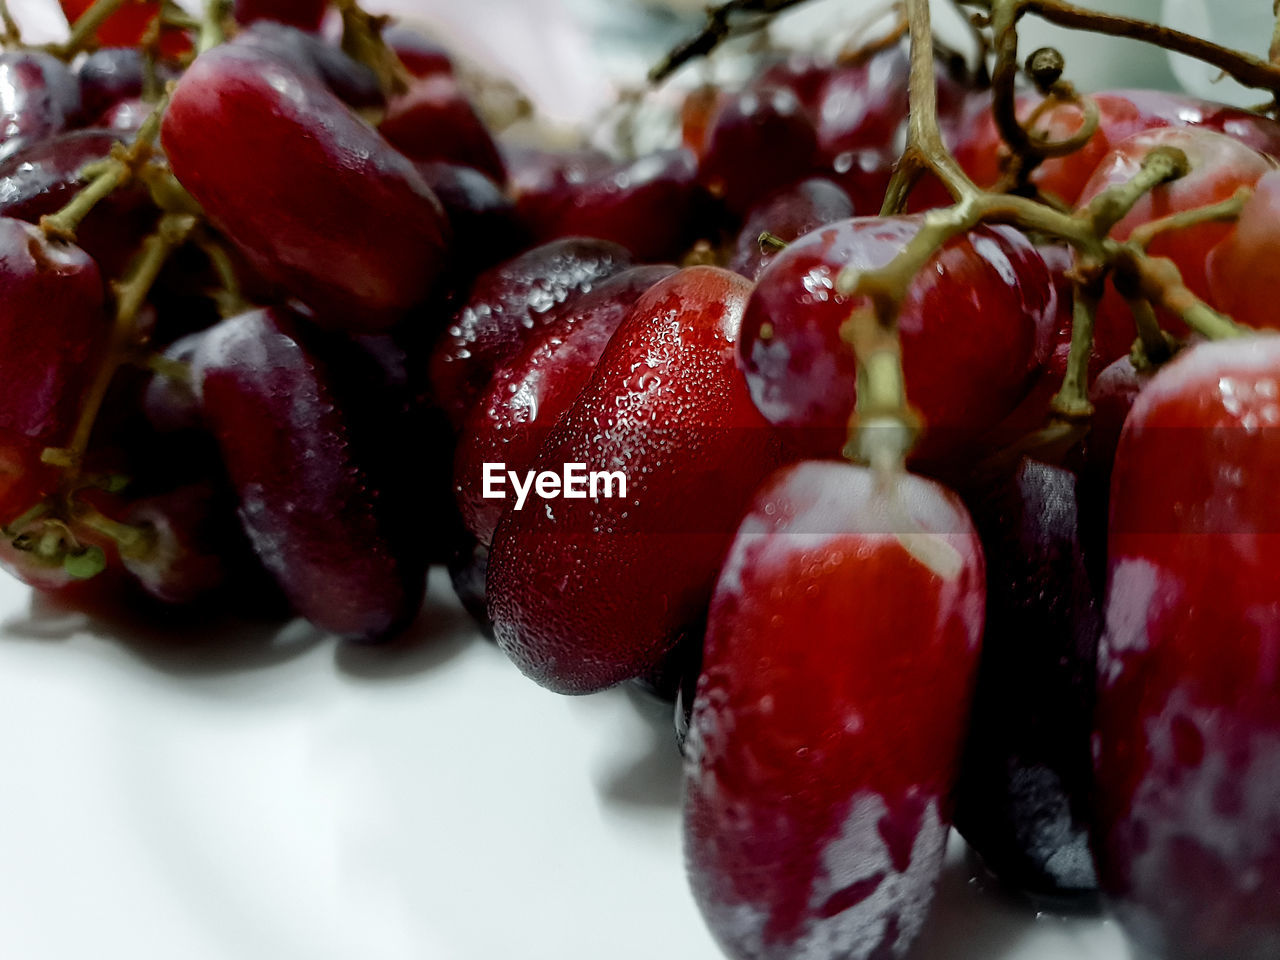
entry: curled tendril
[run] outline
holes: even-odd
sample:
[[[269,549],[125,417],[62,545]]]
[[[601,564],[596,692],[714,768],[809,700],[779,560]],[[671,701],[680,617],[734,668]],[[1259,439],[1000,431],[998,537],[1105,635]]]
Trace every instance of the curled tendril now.
[[[1068,83],[1058,83],[1036,107],[1027,119],[1025,127],[1020,124],[1027,144],[1027,152],[1041,159],[1047,159],[1069,155],[1082,148],[1096,133],[1100,120],[1099,108],[1094,98],[1077,92]],[[1079,129],[1069,136],[1059,140],[1052,140],[1033,131],[1033,125],[1052,107],[1064,103],[1078,105],[1082,111],[1083,121]],[[1002,136],[1007,136],[1002,128]]]

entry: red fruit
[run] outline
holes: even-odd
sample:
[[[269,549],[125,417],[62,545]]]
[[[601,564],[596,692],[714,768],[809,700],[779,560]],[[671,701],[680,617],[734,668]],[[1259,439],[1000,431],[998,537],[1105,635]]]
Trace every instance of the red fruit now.
[[[211,221],[238,244],[254,267],[309,306],[326,324],[357,332],[382,332],[429,296],[444,266],[448,227],[442,208],[410,161],[394,149],[319,82],[281,65],[267,52],[224,44],[201,55],[178,83],[163,123],[162,143],[176,176],[198,201]]]
[[[471,274],[510,257],[528,245],[526,232],[518,217],[514,203],[493,180],[474,168],[434,162],[418,162],[416,167],[443,207],[450,223],[452,238],[451,254],[455,266]]]
[[[1120,440],[1113,476],[1106,631],[1100,650],[1094,752],[1098,803],[1095,843],[1103,883],[1130,935],[1155,954],[1198,960],[1271,960],[1280,944],[1280,636],[1275,629],[1280,585],[1280,502],[1273,494],[1280,477],[1280,450],[1274,428],[1280,420],[1280,339],[1262,337],[1193,346],[1159,372],[1136,399]]]
[[[855,208],[847,193],[828,179],[810,178],[783,189],[752,209],[738,235],[735,254],[728,267],[754,281],[772,259],[775,251],[762,249],[759,239],[765,231],[788,243],[823,225],[854,216]]]
[[[506,182],[506,171],[500,154],[490,134],[451,74],[436,73],[412,80],[407,91],[391,99],[378,131],[398,150],[416,160],[442,162],[476,168],[501,184]]]
[[[105,159],[121,138],[116,132],[90,129],[62,133],[22,149],[0,164],[0,214],[37,224],[42,216],[54,213],[67,203],[85,183],[82,173],[86,165]],[[107,276],[119,276],[156,220],[155,208],[148,193],[142,185],[135,184],[117,189],[97,205],[76,227],[77,244],[94,259]]]
[[[237,47],[245,47],[261,51],[275,62],[316,80],[326,86],[343,101],[354,108],[380,108],[385,106],[385,99],[377,77],[371,68],[353,59],[342,50],[315,35],[279,22],[263,20],[239,31],[229,42]]]
[[[248,24],[257,21],[265,20],[283,23],[307,31],[314,31],[318,29],[328,8],[328,0],[234,0],[234,19],[241,24]]]
[[[324,630],[359,639],[382,639],[410,623],[420,607],[425,583],[425,547],[414,541],[417,515],[404,488],[412,479],[390,462],[395,441],[403,441],[402,425],[389,398],[380,396],[381,372],[364,373],[349,343],[328,342],[286,310],[272,309],[242,314],[215,327],[198,344],[194,366],[206,423],[218,439],[228,475],[240,499],[240,518],[258,557],[277,580],[296,611]]]
[[[716,115],[728,99],[728,95],[720,88],[712,84],[707,84],[698,87],[688,93],[681,107],[681,143],[688,149],[694,152],[700,160],[705,156],[710,129]]]
[[[462,428],[455,458],[454,487],[465,526],[482,545],[490,544],[506,501],[484,497],[483,465],[487,462],[502,462],[522,475],[533,465],[544,440],[590,378],[612,335],[640,298],[653,285],[676,271],[673,266],[634,267],[610,278],[556,310],[554,318],[538,329],[518,356],[499,368]]]
[[[958,498],[930,481],[903,475],[886,490],[866,468],[811,461],[779,472],[759,491],[729,551],[712,603],[686,756],[685,855],[695,898],[721,947],[736,960],[858,960],[904,956],[924,922],[942,863],[983,621],[983,559],[978,539]]]
[[[566,179],[559,194],[543,195],[537,206],[537,218],[526,221],[533,234],[543,240],[561,236],[593,236],[617,242],[628,248],[640,260],[676,259],[696,238],[701,195],[697,180],[697,161],[688,149],[657,152],[633,161],[612,164],[572,183]]]
[[[772,192],[812,173],[818,165],[817,136],[812,123],[793,92],[787,89],[765,88],[738,93],[721,106],[707,134],[707,145],[701,158],[700,179],[704,186],[733,213],[742,215]]]
[[[734,347],[750,284],[741,277],[714,267],[693,267],[665,279],[646,293],[615,333],[590,380],[543,444],[534,469],[562,472],[565,464],[582,463],[587,471],[622,471],[626,478],[626,497],[536,501],[506,514],[493,539],[488,576],[489,611],[499,644],[525,673],[553,691],[585,694],[649,672],[702,620],[720,562],[754,487],[781,460],[776,438],[754,409],[735,362]]]
[[[19,150],[63,130],[76,119],[81,109],[80,88],[75,77],[64,63],[51,55],[42,51],[21,49],[0,52],[0,116],[4,120],[0,132],[0,160],[11,156]]]
[[[123,100],[141,98],[144,86],[145,69],[141,50],[130,47],[107,47],[93,51],[74,70],[79,83],[81,103],[80,116],[88,121],[100,116],[111,107]],[[157,78],[161,83],[176,78],[177,74],[163,64],[156,64]]]
[[[416,78],[437,73],[454,73],[454,67],[447,51],[441,46],[412,28],[396,22],[382,32],[382,38],[396,54],[405,68]]]
[[[211,484],[203,483],[187,485],[166,493],[143,498],[131,504],[124,518],[124,523],[146,533],[145,547],[135,552],[122,551],[121,558],[124,567],[148,594],[166,603],[178,605],[190,603],[216,590],[227,579],[228,541],[240,546],[233,534],[229,539],[228,533],[235,530],[233,509]]]
[[[922,461],[936,462],[956,455],[1011,411],[1025,393],[1048,354],[1056,320],[1055,294],[1045,262],[1026,238],[1009,228],[979,228],[952,241],[916,276],[899,317],[908,400],[923,414],[927,431],[915,455]],[[920,220],[912,217],[866,218],[841,221],[811,232],[779,253],[761,276],[747,310],[739,346],[753,400],[767,420],[787,429],[789,440],[802,451],[819,457],[837,455],[845,442],[848,419],[856,404],[856,366],[854,353],[838,332],[858,303],[834,293],[835,278],[847,264],[870,270],[887,264],[918,231]]]
[[[94,36],[98,44],[104,47],[126,47],[137,46],[149,32],[154,21],[161,11],[162,0],[124,0],[121,6],[96,29]],[[189,52],[192,48],[191,40],[185,30],[172,27],[162,27],[158,51],[165,57],[178,57]],[[94,0],[58,0],[68,23],[73,25],[93,4]]]
[[[517,355],[533,331],[551,318],[554,307],[631,265],[629,253],[617,244],[588,238],[565,238],[537,247],[482,274],[473,285],[471,295],[435,347],[429,365],[434,398],[458,427],[485,389],[496,369]]]
[[[897,132],[908,112],[908,59],[900,47],[892,47],[859,64],[834,68],[826,79],[814,105],[814,115],[819,148],[824,157],[831,159],[845,152],[866,149],[885,151],[892,150]]]
[[[1104,158],[1080,194],[1080,205],[1085,205],[1109,186],[1129,180],[1136,174],[1146,153],[1162,145],[1182,150],[1190,162],[1190,172],[1178,180],[1157,187],[1142,198],[1110,234],[1117,239],[1127,239],[1136,227],[1162,217],[1229,199],[1240,187],[1250,187],[1275,166],[1273,161],[1225,135],[1199,129],[1165,128],[1144,132],[1126,140]],[[1179,269],[1186,287],[1202,299],[1209,296],[1206,261],[1210,251],[1230,233],[1231,225],[1224,223],[1206,223],[1161,234],[1149,246],[1150,255],[1170,258]],[[1095,324],[1095,348],[1106,363],[1128,353],[1136,336],[1129,307],[1114,289],[1109,289],[1099,308]],[[1160,312],[1161,325],[1176,335],[1186,335],[1186,327],[1175,317]]]
[[[1280,170],[1264,174],[1254,185],[1254,194],[1247,202],[1238,220],[1219,244],[1209,253],[1206,267],[1211,303],[1238,322],[1261,328],[1280,328],[1280,312],[1269,280],[1272,275],[1280,242],[1280,221],[1276,218],[1280,205]]]

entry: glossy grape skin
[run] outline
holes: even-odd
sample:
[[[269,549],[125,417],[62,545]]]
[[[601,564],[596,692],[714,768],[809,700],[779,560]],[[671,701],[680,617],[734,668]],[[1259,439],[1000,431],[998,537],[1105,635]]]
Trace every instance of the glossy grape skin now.
[[[306,31],[314,31],[318,30],[328,8],[328,0],[235,0],[232,12],[237,23],[248,24],[263,20],[278,22]]]
[[[1122,90],[1092,94],[1099,109],[1098,129],[1082,149],[1066,156],[1048,159],[1033,172],[1031,179],[1041,190],[1075,206],[1086,183],[1103,158],[1123,141],[1143,131],[1168,127],[1198,127],[1226,134],[1257,150],[1270,153],[1280,149],[1280,124],[1249,112],[1179,94],[1147,90]],[[1001,177],[1001,157],[1006,154],[989,106],[971,111],[956,144],[955,153],[962,166],[980,187],[993,186]],[[1083,121],[1083,113],[1076,105],[1066,104],[1049,109],[1035,125],[1034,130],[1056,140],[1066,139],[1078,131]],[[1023,96],[1018,103],[1018,114],[1025,121],[1035,102]]]
[[[121,136],[110,131],[90,129],[61,133],[19,151],[0,163],[0,214],[37,224],[42,216],[55,213],[86,183],[81,174],[86,165],[106,158]],[[156,216],[147,191],[141,185],[132,184],[117,189],[101,202],[81,221],[76,231],[76,242],[95,260],[107,276],[119,276],[145,236],[153,227]]]
[[[434,348],[429,366],[433,395],[454,425],[459,426],[488,384],[495,370],[518,353],[533,331],[551,318],[554,307],[631,265],[630,253],[616,243],[588,238],[564,238],[532,249],[487,271],[475,281],[470,296]]]
[[[700,163],[700,181],[733,214],[743,215],[772,192],[812,173],[818,165],[817,133],[794,93],[784,88],[759,88],[742,92],[730,98],[718,110],[707,134],[706,148]]]
[[[294,72],[263,52],[225,44],[202,54],[179,81],[164,119],[161,139],[174,173],[218,228],[237,244],[254,267],[313,309],[325,324],[353,332],[370,333],[388,330],[411,308],[427,299],[447,261],[448,224],[441,206],[410,161],[396,151],[318,82]]]
[[[900,47],[893,47],[855,65],[835,67],[826,78],[814,106],[819,151],[825,158],[833,158],[844,152],[862,149],[893,149],[895,136],[907,113],[908,104],[907,87],[909,64],[905,53]]]
[[[1073,904],[1091,901],[1098,889],[1088,838],[1091,765],[1089,742],[1097,643],[1102,621],[1079,541],[1080,514],[1076,477],[1068,470],[1024,459],[1011,475],[1002,476],[967,499],[987,560],[986,616],[979,673],[964,760],[956,794],[956,827],[1000,881],[1040,902]]]
[[[492,543],[487,584],[489,611],[499,645],[530,678],[559,693],[589,693],[650,672],[702,621],[719,564],[755,485],[782,459],[776,438],[753,407],[734,358],[734,346],[750,283],[737,275],[712,267],[689,267],[650,288],[615,333],[586,386],[545,440],[533,469],[562,471],[565,463],[584,463],[587,471],[623,469],[627,477],[626,498],[557,499],[506,512]]]
[[[505,165],[491,135],[451,74],[436,73],[412,79],[407,90],[391,99],[378,130],[394,147],[415,160],[444,162],[478,169],[500,184],[506,181]]]
[[[394,409],[368,376],[351,384],[354,352],[342,344],[312,345],[317,332],[306,330],[304,321],[279,308],[245,313],[224,322],[203,338],[194,361],[205,421],[218,440],[229,477],[240,499],[240,518],[257,555],[279,583],[295,610],[321,629],[355,639],[384,639],[407,625],[420,609],[425,585],[425,550],[412,539],[419,526],[404,484],[410,481],[388,462],[399,422]]]
[[[396,54],[405,68],[414,76],[419,77],[437,73],[454,73],[454,67],[446,49],[412,28],[399,23],[393,23],[383,31],[382,38]]]
[[[590,236],[611,240],[628,248],[637,259],[647,261],[677,258],[697,237],[702,196],[697,180],[697,161],[691,152],[683,148],[646,155],[634,161],[612,164],[575,184],[566,183],[560,197],[547,196],[537,218],[525,221],[541,240],[562,236]]]
[[[527,244],[527,232],[517,215],[514,203],[493,180],[474,168],[443,163],[423,162],[416,164],[418,170],[443,207],[450,223],[452,239],[451,254],[455,265],[473,273],[514,255]]]
[[[98,27],[93,36],[101,47],[124,47],[137,46],[148,32],[161,11],[161,0],[127,0]],[[162,27],[158,51],[163,57],[174,57],[190,52],[192,45],[186,31],[175,27]],[[93,5],[93,0],[58,0],[69,24],[73,25]]]
[[[588,381],[611,337],[642,295],[657,282],[675,272],[674,266],[645,266],[624,270],[556,309],[554,318],[533,333],[520,354],[498,369],[461,429],[455,458],[454,487],[465,526],[481,544],[490,544],[506,501],[483,498],[483,463],[504,462],[507,469],[522,473],[532,467],[543,441]]]
[[[0,53],[0,160],[10,157],[20,149],[61,131],[76,121],[81,109],[80,86],[67,66],[50,54],[35,50],[9,50]]]
[[[200,399],[190,379],[156,373],[149,379],[142,396],[141,409],[148,422],[157,433],[166,434],[189,430],[199,430],[205,427]],[[202,331],[179,338],[162,352],[162,356],[173,363],[191,365],[203,340],[209,335],[209,331]]]
[[[808,462],[780,471],[761,488],[735,536],[714,594],[685,756],[684,852],[695,899],[722,949],[735,960],[856,960],[904,956],[925,919],[941,867],[983,624],[983,563],[981,547],[963,507],[953,494],[922,478],[903,475],[886,494],[865,468],[831,462]]]
[[[312,34],[288,25],[270,20],[261,20],[238,32],[230,42],[235,46],[258,50],[285,66],[318,80],[343,101],[354,108],[381,108],[385,99],[376,74],[369,67],[351,58],[339,48]]]
[[[1158,146],[1168,146],[1184,151],[1192,168],[1184,177],[1157,187],[1140,199],[1110,233],[1115,239],[1127,239],[1135,227],[1172,214],[1229,199],[1240,187],[1250,187],[1275,166],[1275,162],[1222,133],[1186,128],[1160,128],[1135,135],[1119,145],[1103,159],[1081,193],[1080,204],[1086,204],[1109,186],[1132,179],[1146,154]],[[1150,255],[1169,258],[1179,269],[1184,283],[1195,295],[1206,299],[1210,294],[1206,263],[1210,251],[1230,233],[1231,224],[1209,222],[1164,233],[1153,240],[1148,249]],[[1106,363],[1128,353],[1136,336],[1129,307],[1114,289],[1109,289],[1099,306],[1095,322],[1095,348]],[[1185,336],[1188,330],[1179,319],[1162,311],[1158,315],[1162,327],[1177,336]]]
[[[104,47],[90,53],[76,68],[75,73],[79,83],[81,102],[80,116],[89,120],[99,117],[111,107],[121,101],[142,97],[144,83],[144,68],[141,50],[131,47]],[[157,64],[158,78],[161,84],[176,77],[162,65]]]
[[[510,188],[522,220],[532,229],[540,229],[540,225],[556,217],[569,198],[587,183],[605,176],[614,165],[612,159],[602,151],[586,147],[572,150],[548,150],[537,148],[513,148],[506,151],[505,158]]]
[[[1238,322],[1260,328],[1280,328],[1280,313],[1276,308],[1276,299],[1270,278],[1273,274],[1276,252],[1280,245],[1280,223],[1277,219],[1277,211],[1280,207],[1280,170],[1265,173],[1258,181],[1237,222],[1228,228],[1227,236],[1209,253],[1206,268],[1211,304]]]
[[[1100,648],[1094,755],[1098,799],[1095,844],[1103,886],[1131,938],[1150,951],[1182,960],[1264,960],[1280,950],[1280,651],[1275,627],[1280,589],[1280,508],[1273,492],[1280,470],[1275,424],[1280,423],[1280,339],[1260,337],[1193,346],[1161,370],[1138,396],[1121,435],[1112,482],[1106,629]]]
[[[915,453],[920,462],[940,462],[957,455],[1009,413],[1027,391],[1050,349],[1056,321],[1056,298],[1045,262],[1026,238],[1007,227],[977,229],[950,242],[913,280],[899,318],[908,398],[923,416],[927,430]],[[792,446],[809,456],[838,456],[846,438],[847,422],[856,402],[856,358],[838,331],[857,303],[833,292],[836,276],[848,264],[871,269],[888,263],[919,230],[919,217],[845,219],[811,232],[777,254],[761,276],[748,306],[739,347],[752,397],[766,419],[784,429]]]
[[[853,203],[845,191],[828,179],[810,178],[784,188],[751,210],[739,232],[734,255],[728,266],[731,270],[755,281],[773,257],[773,250],[767,253],[761,249],[759,238],[766,231],[781,240],[789,243],[823,225],[852,217],[855,212]]]
[[[219,492],[210,484],[191,484],[163,494],[143,498],[131,504],[124,518],[125,523],[146,533],[150,541],[148,549],[136,555],[122,551],[121,560],[124,567],[146,593],[167,604],[181,605],[191,603],[221,587],[227,577],[222,540],[226,540],[228,528],[234,530],[234,506],[220,502]]]

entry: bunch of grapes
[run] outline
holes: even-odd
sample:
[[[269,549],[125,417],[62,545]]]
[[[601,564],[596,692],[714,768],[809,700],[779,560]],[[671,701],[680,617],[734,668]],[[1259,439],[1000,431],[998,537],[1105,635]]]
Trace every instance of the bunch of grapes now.
[[[460,599],[521,671],[550,690],[579,695],[634,681],[671,700],[685,765],[685,853],[694,896],[727,955],[744,960],[863,960],[905,956],[926,918],[953,823],[995,878],[1046,908],[1113,909],[1136,941],[1161,956],[1230,960],[1280,957],[1280,538],[1280,443],[1280,320],[1266,278],[1280,247],[1277,100],[1254,112],[1155,90],[1077,92],[1055,50],[1019,54],[1017,23],[1025,13],[1192,53],[1260,91],[1280,94],[1280,66],[1162,28],[1046,0],[965,0],[980,48],[973,63],[933,42],[927,0],[904,0],[899,26],[828,59],[756,42],[744,83],[683,89],[676,142],[646,155],[559,143],[495,110],[482,79],[435,42],[341,0],[215,1],[198,23],[160,0],[63,0],[72,35],[57,48],[27,48],[6,21],[0,156],[0,564],[28,584],[78,602],[237,609],[300,617],[349,642],[388,642],[420,615],[428,566],[447,563]],[[657,81],[798,0],[732,0],[654,71]],[[542,482],[572,465],[620,487],[573,494]],[[526,489],[519,499],[491,490],[494,465]]]

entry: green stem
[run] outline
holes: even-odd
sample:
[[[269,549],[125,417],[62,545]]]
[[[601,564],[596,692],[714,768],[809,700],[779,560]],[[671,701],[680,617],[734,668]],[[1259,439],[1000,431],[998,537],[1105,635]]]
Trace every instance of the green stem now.
[[[1126,244],[1117,246],[1115,254],[1116,271],[1124,273],[1126,282],[1131,283],[1139,294],[1157,307],[1178,316],[1191,329],[1210,340],[1228,339],[1247,335],[1254,332],[1213,309],[1187,288],[1176,265],[1166,258],[1152,257],[1134,246]]]
[[[1138,336],[1138,341],[1145,367],[1157,366],[1167,361],[1172,355],[1172,348],[1160,326],[1154,310],[1149,301],[1140,297],[1126,299],[1134,319],[1135,326]]]
[[[1128,239],[1129,244],[1145,251],[1156,237],[1164,233],[1183,229],[1209,222],[1232,222],[1238,219],[1253,191],[1247,187],[1241,187],[1232,197],[1219,203],[1176,213],[1141,225],[1133,230]]]
[[[224,22],[230,10],[229,0],[206,0],[203,15],[200,22],[200,29],[196,52],[202,53],[220,44],[225,41],[225,33]]]
[[[60,209],[53,214],[42,216],[39,225],[45,235],[53,239],[74,243],[78,226],[100,201],[104,199],[125,181],[129,172],[126,165],[118,161],[102,169]]]
[[[1093,408],[1088,399],[1088,368],[1093,346],[1095,316],[1101,293],[1101,282],[1096,280],[1077,283],[1074,287],[1072,333],[1067,368],[1061,388],[1052,400],[1052,409],[1059,415],[1067,419],[1084,419],[1092,414]]]
[[[1186,175],[1190,168],[1189,160],[1181,149],[1164,146],[1159,146],[1148,152],[1144,157],[1139,170],[1130,180],[1108,188],[1092,200],[1084,212],[1096,236],[1104,236],[1122,219],[1128,214],[1139,200],[1157,186]]]

